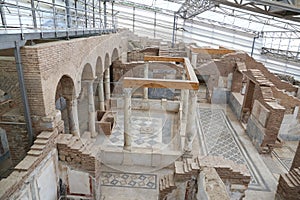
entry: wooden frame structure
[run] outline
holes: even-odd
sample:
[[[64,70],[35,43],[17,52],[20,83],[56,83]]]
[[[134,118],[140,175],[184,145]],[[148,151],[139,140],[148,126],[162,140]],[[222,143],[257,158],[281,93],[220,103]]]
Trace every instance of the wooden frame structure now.
[[[199,88],[199,83],[193,68],[188,58],[180,57],[173,57],[151,56],[145,56],[144,61],[170,62],[178,62],[183,63],[184,68],[186,72],[187,80],[179,80],[161,79],[147,78],[143,78],[125,77],[123,81],[123,84],[124,88],[144,87],[153,88],[166,88],[181,89],[198,90]]]

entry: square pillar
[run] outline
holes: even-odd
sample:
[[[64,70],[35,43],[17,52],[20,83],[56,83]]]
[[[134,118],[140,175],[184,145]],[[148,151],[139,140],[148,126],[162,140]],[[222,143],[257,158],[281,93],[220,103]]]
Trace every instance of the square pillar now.
[[[186,133],[184,150],[184,154],[188,156],[189,155],[191,155],[192,149],[192,145],[194,138],[196,134],[196,116],[197,102],[197,98],[196,91],[192,90],[190,90],[189,93],[189,98],[188,113],[187,118]]]

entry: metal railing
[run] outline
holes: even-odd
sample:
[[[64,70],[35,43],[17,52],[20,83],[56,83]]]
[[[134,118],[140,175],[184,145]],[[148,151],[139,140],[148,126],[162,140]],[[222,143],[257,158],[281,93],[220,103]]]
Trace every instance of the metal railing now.
[[[114,13],[107,13],[106,5],[106,1],[102,2],[99,0],[33,0],[29,1],[21,0],[0,0],[0,12],[1,16],[0,27],[0,34],[21,33],[59,31],[78,31],[97,30],[101,30],[104,32],[107,30],[116,30],[116,21]],[[110,21],[106,19],[110,17]]]

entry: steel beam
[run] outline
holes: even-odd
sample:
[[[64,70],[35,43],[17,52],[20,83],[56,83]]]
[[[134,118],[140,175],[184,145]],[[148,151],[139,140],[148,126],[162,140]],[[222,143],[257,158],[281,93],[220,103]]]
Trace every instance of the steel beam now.
[[[0,1],[0,12],[2,24],[2,26],[6,28],[7,24],[5,14],[4,8],[3,7],[4,1]]]
[[[18,41],[16,41],[15,44],[14,52],[15,56],[16,66],[17,69],[19,82],[21,95],[24,109],[24,113],[25,117],[27,130],[28,134],[28,139],[30,147],[33,143],[33,132],[31,118],[28,100],[27,97],[27,93],[26,91],[24,78],[21,60],[20,50],[20,46]]]
[[[71,21],[70,6],[70,0],[65,0],[66,9],[67,21],[67,27],[70,28],[71,28]]]

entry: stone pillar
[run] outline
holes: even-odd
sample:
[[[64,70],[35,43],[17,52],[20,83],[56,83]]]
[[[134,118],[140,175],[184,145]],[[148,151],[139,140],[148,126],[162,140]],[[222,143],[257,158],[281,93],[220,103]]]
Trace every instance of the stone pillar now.
[[[189,101],[188,112],[186,130],[185,145],[184,150],[184,154],[187,155],[191,155],[192,147],[193,140],[196,134],[196,125],[195,127],[196,121],[196,116],[197,102],[197,98],[196,91],[192,90],[190,90],[189,93]]]
[[[149,64],[150,63],[146,62],[144,68],[144,78],[148,78],[148,72]],[[144,96],[143,94],[144,98],[144,99],[148,99],[148,87],[144,87]]]
[[[198,54],[193,52],[192,53],[192,58],[191,63],[194,68],[198,67],[197,66],[197,58]]]
[[[298,88],[295,96],[298,98],[300,98],[300,87],[298,85],[297,88]]]
[[[100,75],[99,77],[98,90],[98,94],[99,102],[100,106],[99,104],[100,111],[105,111],[105,106],[104,99],[105,101],[104,96],[103,81],[103,75]]]
[[[131,138],[130,134],[131,120],[130,121],[131,115],[131,89],[127,88],[125,89],[124,90],[125,94],[124,95],[124,150],[132,151],[131,150]]]
[[[96,137],[97,134],[95,130],[95,108],[94,103],[93,86],[93,80],[87,82],[88,103],[88,120],[89,132],[90,132],[92,137]]]
[[[77,100],[76,96],[75,98],[71,100],[67,100],[67,107],[69,119],[69,128],[70,132],[72,135],[80,137],[79,125],[78,116]]]
[[[188,106],[189,94],[189,90],[185,89],[183,90],[182,91],[182,99],[183,103],[182,110],[182,119],[183,123],[186,123],[187,122]],[[185,77],[185,71],[184,74],[182,76],[182,80],[183,80],[187,79]]]
[[[105,95],[105,99],[108,100],[110,99],[110,72],[108,67],[104,74],[104,79]]]

